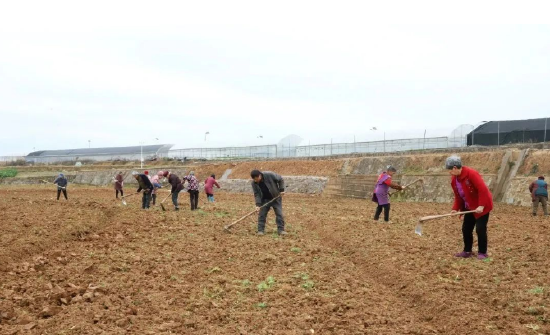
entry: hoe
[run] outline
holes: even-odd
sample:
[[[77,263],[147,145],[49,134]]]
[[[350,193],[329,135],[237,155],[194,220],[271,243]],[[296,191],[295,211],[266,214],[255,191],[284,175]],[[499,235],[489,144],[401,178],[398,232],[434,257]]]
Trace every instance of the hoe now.
[[[42,180],[42,182],[44,182],[48,184],[53,184],[57,186],[57,187],[62,189],[66,189],[66,187],[61,187],[58,185],[54,183],[46,181],[47,180]]]
[[[125,197],[129,197],[140,193],[141,192],[135,192],[137,193],[133,193],[125,196],[122,196],[122,203],[123,205],[127,205],[127,203],[125,199]]]
[[[228,232],[231,227],[247,218],[257,212],[257,210],[254,210],[236,221],[228,225],[226,225],[224,226],[224,230]],[[267,203],[260,207],[260,209],[265,207],[269,205],[276,200],[282,196],[278,196]]]
[[[451,213],[442,215],[438,215],[426,216],[419,219],[419,223],[417,225],[415,229],[415,233],[421,236],[422,234],[422,224],[425,222],[433,220],[447,217],[452,216],[462,215],[476,212],[475,210],[473,211],[468,211]]]

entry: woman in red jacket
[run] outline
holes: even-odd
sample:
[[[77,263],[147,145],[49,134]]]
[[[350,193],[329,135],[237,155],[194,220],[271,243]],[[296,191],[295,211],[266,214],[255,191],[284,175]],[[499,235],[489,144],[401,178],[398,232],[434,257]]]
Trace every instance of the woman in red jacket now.
[[[455,197],[452,212],[476,210],[472,213],[464,215],[462,230],[464,243],[464,250],[454,256],[466,258],[472,257],[473,237],[473,231],[475,227],[478,238],[478,259],[483,259],[488,258],[487,251],[487,227],[489,215],[493,208],[492,195],[481,176],[476,170],[462,165],[461,157],[455,156],[451,156],[446,161],[446,167],[452,176],[451,185],[453,189]]]

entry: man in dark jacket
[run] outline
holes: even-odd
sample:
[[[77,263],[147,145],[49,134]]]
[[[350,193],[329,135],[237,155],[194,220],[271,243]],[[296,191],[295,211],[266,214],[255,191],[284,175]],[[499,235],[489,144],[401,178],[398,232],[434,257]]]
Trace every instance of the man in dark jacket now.
[[[175,211],[179,211],[178,200],[179,194],[184,188],[182,181],[177,175],[172,173],[168,171],[163,172],[163,176],[168,178],[168,182],[171,186],[171,192],[173,205],[175,206]]]
[[[276,215],[276,221],[279,236],[288,234],[284,230],[285,222],[282,207],[282,195],[284,195],[285,187],[283,178],[278,174],[271,172],[261,172],[258,170],[254,170],[250,173],[253,180],[252,185],[255,198],[256,209],[259,213],[258,224],[258,235],[264,235],[267,215],[270,209],[272,207]],[[264,207],[263,206],[271,201],[271,203]]]
[[[59,200],[61,192],[63,192],[63,194],[66,200],[68,200],[67,194],[67,190],[68,181],[64,174],[60,173],[53,183],[57,185],[57,200]]]
[[[151,198],[151,194],[154,187],[150,180],[149,179],[145,174],[139,174],[138,172],[134,171],[132,174],[137,181],[139,185],[139,187],[137,191],[138,193],[143,190],[142,204],[142,208],[145,209],[149,209],[150,205]]]
[[[545,217],[548,216],[547,204],[548,198],[548,185],[544,180],[544,176],[539,176],[537,180],[532,183],[529,188],[531,195],[533,203],[533,216],[537,216],[538,206],[541,202]]]

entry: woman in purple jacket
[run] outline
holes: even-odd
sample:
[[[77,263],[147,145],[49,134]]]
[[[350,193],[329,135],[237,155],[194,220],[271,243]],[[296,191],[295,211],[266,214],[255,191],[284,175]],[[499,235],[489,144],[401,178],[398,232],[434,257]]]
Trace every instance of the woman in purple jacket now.
[[[375,190],[373,196],[373,201],[378,203],[375,213],[374,220],[378,221],[383,209],[384,213],[384,221],[389,224],[390,205],[390,201],[388,192],[390,187],[398,190],[402,190],[405,188],[401,186],[392,182],[392,176],[396,173],[396,169],[393,166],[389,165],[386,170],[380,175],[376,184]]]

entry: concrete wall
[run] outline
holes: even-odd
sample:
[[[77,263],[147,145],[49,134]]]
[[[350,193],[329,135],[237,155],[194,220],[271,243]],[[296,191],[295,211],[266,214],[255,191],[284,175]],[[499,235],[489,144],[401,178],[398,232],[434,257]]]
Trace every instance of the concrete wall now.
[[[524,206],[531,206],[532,202],[531,199],[531,195],[528,189],[531,183],[537,179],[534,177],[515,177],[510,181],[507,189],[502,198],[502,202],[509,204]]]
[[[451,202],[454,198],[453,190],[450,184],[451,178],[448,174],[438,174],[436,175],[404,175],[401,179],[401,184],[406,185],[419,178],[423,178],[423,181],[411,186],[411,187],[400,193],[395,194],[394,198],[398,200],[417,202],[430,202],[447,203]],[[496,180],[497,176],[492,174],[484,175],[483,176],[484,181],[491,191],[492,190]]]
[[[286,191],[296,193],[319,194],[323,191],[329,178],[322,177],[300,176],[285,176],[284,178],[287,186]],[[83,184],[87,184],[99,186],[113,185],[113,178],[119,170],[114,170],[110,171],[88,172],[78,172],[71,183]],[[252,192],[250,179],[227,179],[218,181],[224,191],[232,192],[245,193]],[[135,185],[136,181],[131,175],[130,171],[123,172],[125,185]],[[181,177],[189,170],[170,170]],[[204,185],[201,182],[201,187]]]
[[[287,192],[295,193],[316,194],[322,193],[329,178],[322,177],[302,176],[284,176]],[[252,193],[251,180],[241,179],[228,179],[219,182],[223,190],[228,192],[245,193]]]

